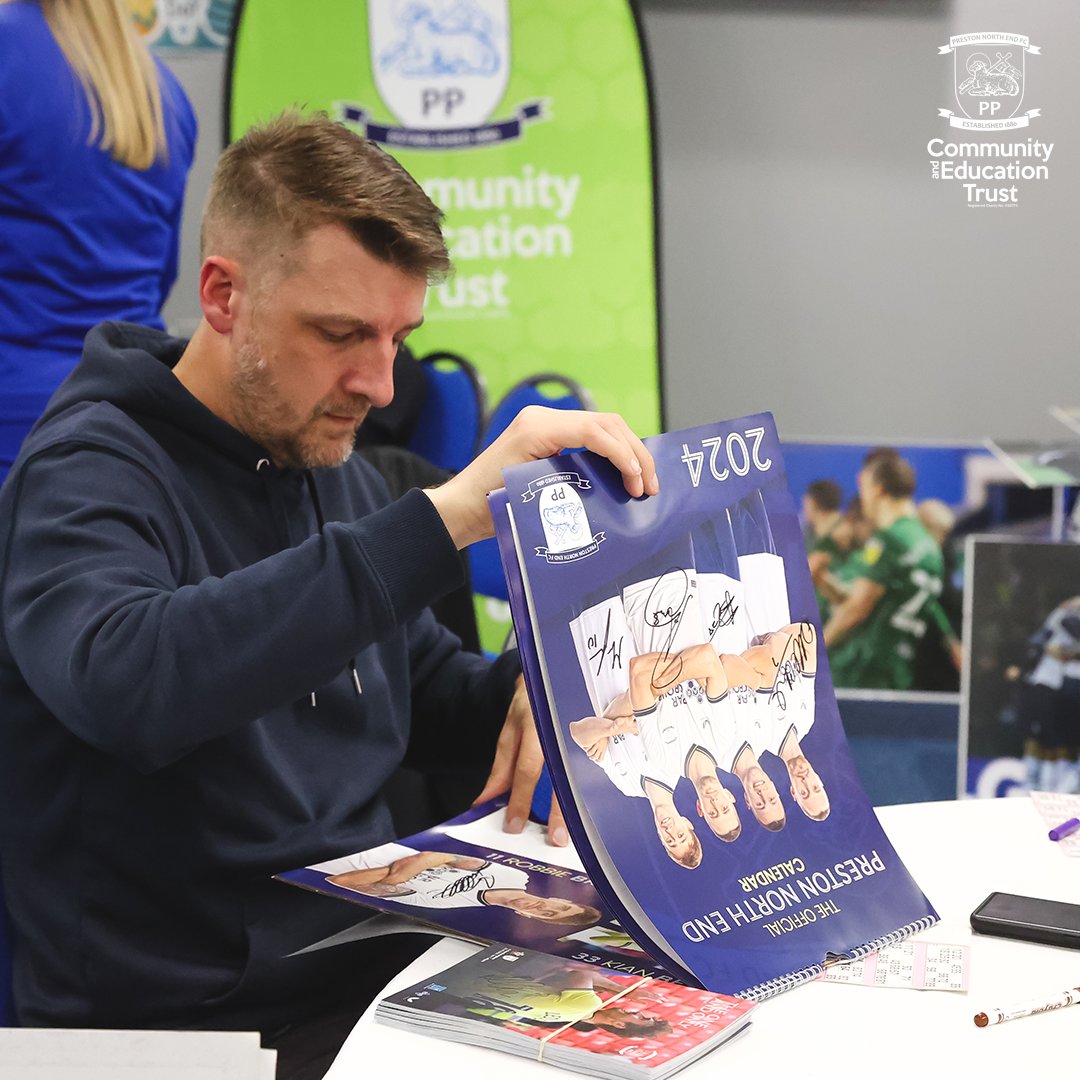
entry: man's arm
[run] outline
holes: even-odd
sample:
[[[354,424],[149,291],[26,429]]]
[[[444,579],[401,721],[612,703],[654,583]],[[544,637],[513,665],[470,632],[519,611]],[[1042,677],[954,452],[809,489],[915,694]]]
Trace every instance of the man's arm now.
[[[945,610],[938,597],[930,596],[926,602],[925,609],[928,622],[936,631],[942,647],[949,656],[955,668],[958,672],[962,671],[963,663],[963,648],[958,636]]]
[[[626,690],[613,699],[600,717],[586,717],[569,724],[570,735],[577,745],[584,750],[591,760],[598,762],[602,760],[606,753],[608,741],[613,736],[623,734],[637,734],[637,725],[630,702],[630,694]]]
[[[835,608],[823,632],[826,648],[831,648],[846,637],[868,618],[886,591],[884,586],[865,577],[860,577],[855,580],[846,599]]]
[[[589,716],[573,722],[568,727],[572,739],[586,754],[590,759],[596,762],[602,761],[606,753],[608,740],[615,733],[615,722],[605,717]]]
[[[483,867],[484,861],[479,858],[459,855],[447,852],[423,851],[398,859],[387,868],[387,873],[381,880],[388,884],[403,884],[424,870],[440,866],[449,866],[464,870],[475,870]]]
[[[176,469],[164,459],[140,460],[128,449],[64,445],[44,452],[26,466],[7,493],[6,543],[0,544],[0,603],[5,638],[22,675],[38,698],[80,739],[147,772],[165,766],[206,741],[226,735],[338,678],[350,659],[420,612],[460,571],[458,557],[429,501],[417,491],[381,509],[375,509],[353,522],[333,522],[298,545],[223,574],[220,564],[241,563],[243,557],[221,552],[211,570],[186,514],[162,478]]]
[[[654,652],[641,654],[630,659],[629,666],[629,700],[635,715],[653,708],[663,691],[677,684],[680,680],[676,677],[677,669],[674,658],[669,654]],[[662,688],[656,685],[658,681],[662,682]]]
[[[825,598],[832,604],[839,604],[844,602],[850,594],[851,585],[840,580],[835,574],[826,570],[814,579],[814,583]]]
[[[406,883],[423,870],[439,866],[449,865],[464,870],[480,869],[484,864],[482,859],[445,852],[423,851],[400,857],[390,864],[346,871],[326,878],[330,883],[360,891],[378,889],[373,895],[391,896],[402,895],[403,891],[395,887]]]
[[[650,709],[665,691],[692,678],[701,684],[709,696],[715,700],[721,697],[728,687],[728,681],[719,657],[712,645],[700,644],[673,654],[657,652],[641,654],[631,659],[629,667],[630,703],[636,714]]]
[[[825,574],[829,567],[832,559],[831,554],[825,551],[815,550],[808,553],[807,559],[811,577],[815,585],[820,585],[820,578]]]
[[[715,648],[710,644],[705,643],[689,647],[677,655],[680,663],[681,681],[693,679],[704,687],[707,695],[714,700],[718,700],[728,689],[727,679]]]

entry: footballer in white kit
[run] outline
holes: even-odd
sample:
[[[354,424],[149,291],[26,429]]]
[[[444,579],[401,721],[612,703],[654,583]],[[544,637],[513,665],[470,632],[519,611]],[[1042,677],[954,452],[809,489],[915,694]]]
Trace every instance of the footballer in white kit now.
[[[595,716],[601,716],[615,698],[628,689],[628,663],[635,652],[634,642],[626,622],[621,596],[614,596],[588,608],[570,623],[570,630],[580,668]]]
[[[627,695],[629,663],[634,653],[634,643],[626,623],[621,597],[615,596],[588,608],[570,623],[571,633],[594,715],[570,724],[571,736],[623,795],[643,798],[642,774],[645,769],[645,759],[640,737],[636,732]]]
[[[711,759],[712,766],[732,774],[741,782],[745,803],[759,824],[771,831],[779,831],[786,824],[786,814],[774,784],[758,761],[758,748],[763,738],[772,729],[763,722],[763,715],[756,701],[756,674],[742,658],[724,655],[720,661],[728,681],[738,680],[727,692],[716,708],[728,705],[726,722],[709,725],[699,746]],[[700,772],[703,764],[703,755],[687,753],[686,767]]]
[[[627,625],[634,641],[636,655],[631,663],[631,701],[646,755],[652,767],[677,776],[682,775],[685,755],[685,733],[710,722],[710,707],[705,686],[694,677],[686,677],[685,651],[703,643],[704,637],[698,601],[696,575],[692,568],[678,568],[628,586],[623,590],[622,599]]]
[[[597,909],[559,897],[538,895],[528,891],[529,875],[523,870],[482,858],[450,852],[419,851],[394,842],[350,856],[315,865],[311,869],[326,873],[328,883],[352,891],[404,905],[429,909],[483,907],[502,907],[522,917],[578,927],[594,925],[601,918]]]
[[[628,693],[624,692],[612,702],[604,716],[587,717],[570,724],[570,733],[575,742],[603,772],[618,791],[631,798],[643,798],[649,801],[655,831],[666,853],[673,861],[689,869],[697,868],[701,860],[701,849],[691,822],[677,810],[673,797],[679,774],[650,761],[644,752],[643,739],[632,729],[635,724]]]
[[[743,587],[748,633],[751,637],[769,632],[791,621],[784,562],[777,553],[762,493],[758,490],[744,499],[728,514],[738,553],[738,575]]]
[[[772,669],[776,674],[769,696],[767,714],[772,726],[766,728],[758,747],[759,753],[768,752],[781,759],[787,768],[792,797],[808,817],[820,821],[828,817],[830,806],[824,784],[805,755],[800,743],[813,727],[815,715],[817,632],[811,623],[791,624],[772,634],[747,651],[746,656],[753,666],[766,671]]]

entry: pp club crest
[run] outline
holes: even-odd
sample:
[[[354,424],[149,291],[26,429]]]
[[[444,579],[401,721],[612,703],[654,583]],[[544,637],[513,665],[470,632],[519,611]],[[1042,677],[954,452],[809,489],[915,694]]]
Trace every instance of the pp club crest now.
[[[939,47],[939,55],[952,54],[954,99],[960,112],[939,108],[939,117],[948,118],[951,126],[971,130],[1004,130],[1025,127],[1041,112],[1037,109],[1020,112],[1025,96],[1027,54],[1040,55],[1040,47],[1031,45],[1027,36],[995,32],[952,36],[948,45]]]
[[[542,118],[541,101],[520,105],[514,115],[501,120],[490,120],[506,92],[511,61],[509,0],[382,0],[368,4],[368,32],[372,74],[378,94],[401,126],[373,123],[367,108],[345,102],[337,103],[342,119],[361,126],[367,136],[378,142],[410,149],[451,149],[493,144],[520,137],[525,121]]]
[[[547,545],[535,548],[535,555],[551,563],[564,563],[573,562],[595,553],[606,538],[604,531],[593,534],[579,491],[588,491],[592,483],[575,472],[550,474],[533,481],[522,494],[522,502],[536,502]]]
[[[507,0],[395,0],[368,4],[370,51],[375,84],[385,104],[406,127],[445,130],[480,125],[491,116],[506,90],[510,66],[509,10]]]

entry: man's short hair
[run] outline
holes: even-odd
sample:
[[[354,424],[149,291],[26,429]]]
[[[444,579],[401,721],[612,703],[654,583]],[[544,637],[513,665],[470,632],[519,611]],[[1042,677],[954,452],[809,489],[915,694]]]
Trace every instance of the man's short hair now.
[[[778,819],[766,823],[762,823],[764,827],[769,831],[776,832],[782,831],[786,824],[786,814]]]
[[[916,486],[916,477],[915,470],[907,460],[897,454],[877,458],[867,467],[871,478],[881,487],[886,496],[895,499],[909,498],[913,496]]]
[[[870,449],[864,457],[862,464],[863,469],[868,468],[882,460],[896,458],[900,456],[899,452],[895,447],[882,446]]]
[[[806,489],[805,494],[822,512],[834,512],[840,509],[842,502],[842,489],[836,481],[827,479],[810,482]]]
[[[291,110],[249,130],[222,153],[215,170],[202,223],[202,255],[242,253],[256,259],[270,251],[291,250],[316,226],[336,223],[346,227],[369,254],[408,273],[436,282],[449,271],[451,263],[441,230],[442,213],[408,172],[380,147],[323,114],[305,116]]]
[[[548,925],[559,925],[577,928],[586,928],[594,925],[601,920],[601,913],[598,909],[585,905],[580,905],[582,909],[580,912],[544,919]]]
[[[683,856],[679,857],[672,855],[673,861],[687,869],[694,869],[698,867],[702,860],[702,849],[700,841],[695,832],[692,837],[692,844],[690,848]]]

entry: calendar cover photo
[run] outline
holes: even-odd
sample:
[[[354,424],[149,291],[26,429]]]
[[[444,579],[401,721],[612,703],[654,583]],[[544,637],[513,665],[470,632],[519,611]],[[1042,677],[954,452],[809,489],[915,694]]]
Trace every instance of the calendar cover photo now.
[[[659,467],[660,495],[631,500],[610,463],[584,451],[505,470],[506,489],[490,496],[526,678],[553,782],[577,850],[607,907],[631,936],[679,978],[715,991],[760,999],[818,974],[829,956],[857,956],[930,924],[938,918],[880,827],[855,771],[833,694],[801,532],[784,473],[781,449],[771,416],[763,414],[645,440]]]
[[[501,946],[484,950],[424,981],[384,998],[376,1008],[377,1021],[539,1059],[596,1076],[665,1076],[680,1069],[747,1028],[755,1005],[745,1000],[647,978],[605,973],[587,965],[513,947]]]

